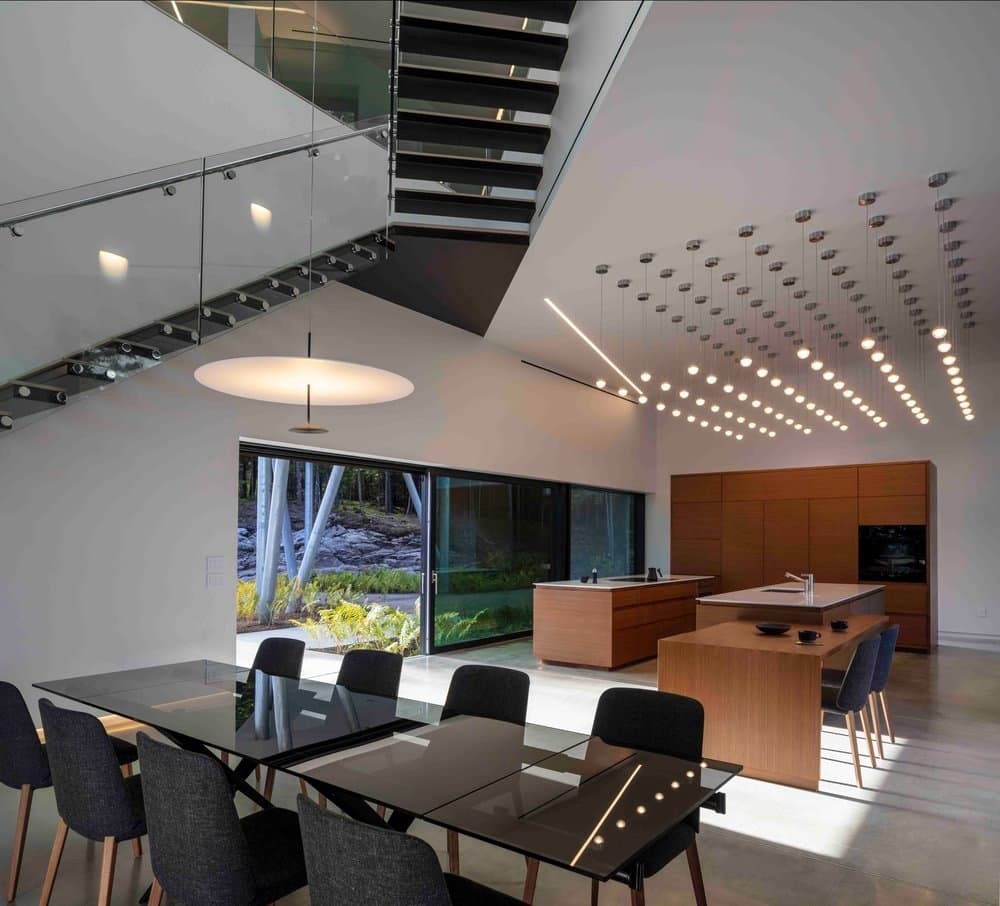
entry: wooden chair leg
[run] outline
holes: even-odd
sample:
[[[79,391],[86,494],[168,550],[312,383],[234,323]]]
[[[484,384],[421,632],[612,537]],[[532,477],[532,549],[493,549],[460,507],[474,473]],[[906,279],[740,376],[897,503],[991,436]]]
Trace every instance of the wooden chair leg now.
[[[261,768],[259,764],[255,766],[254,772],[255,776],[255,780],[259,787],[261,779]]]
[[[143,853],[141,837],[134,837],[131,841],[132,852],[135,859],[141,859]]]
[[[48,906],[68,833],[68,826],[60,817],[57,822],[54,840],[39,902],[39,906]]]
[[[228,767],[230,764],[230,753],[227,751],[221,751],[221,760],[224,765]]]
[[[309,798],[309,794],[308,787],[304,780],[300,778],[299,785],[301,794],[307,798]]]
[[[318,803],[321,808],[327,808],[327,801],[328,803],[327,797],[323,794],[319,794],[318,799]]]
[[[697,845],[695,840],[686,850],[687,859],[697,906],[707,906],[707,901]]]
[[[103,846],[100,886],[98,900],[98,906],[110,906],[114,872],[117,853],[117,843],[112,835],[104,838]]]
[[[875,738],[879,759],[885,759],[882,737],[875,694],[869,694],[868,705],[872,727],[872,732]]]
[[[644,890],[641,886],[639,889],[630,888],[631,902],[631,906],[645,906],[645,901]]]
[[[871,733],[871,729],[868,718],[868,711],[863,705],[859,712],[862,724],[864,730],[872,768],[877,768]]]
[[[133,776],[133,767],[131,763],[120,766],[123,777],[128,778]]]
[[[535,892],[539,867],[539,861],[525,856],[526,866],[526,875],[523,896],[523,902],[529,905],[533,903],[533,899]]]
[[[154,878],[150,892],[147,906],[161,906],[163,895],[163,889],[159,881]]]
[[[380,819],[385,820],[386,811],[386,807],[383,805],[377,805],[375,810],[377,814]]]
[[[884,691],[878,693],[886,728],[890,738],[890,742],[894,744],[896,741],[889,714],[889,711]]]
[[[460,874],[459,841],[459,836],[457,832],[449,830],[447,833],[447,847],[449,862],[449,872],[456,875]]]
[[[856,737],[856,732],[854,719],[854,715],[848,712],[845,716],[849,741],[853,758],[856,779],[856,783],[859,788],[863,787],[862,777]]]
[[[600,886],[600,882],[595,879],[592,879],[591,886],[591,906],[599,906]]]
[[[30,784],[21,785],[18,811],[13,841],[11,860],[6,893],[7,902],[13,902],[16,895],[28,824],[33,794],[33,789]]]
[[[270,802],[272,797],[275,778],[275,769],[269,766],[266,771],[263,793],[262,794],[266,800]]]

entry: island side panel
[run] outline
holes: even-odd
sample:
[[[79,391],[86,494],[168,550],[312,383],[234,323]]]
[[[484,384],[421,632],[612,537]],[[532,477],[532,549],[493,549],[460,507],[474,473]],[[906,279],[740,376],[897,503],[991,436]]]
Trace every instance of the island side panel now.
[[[693,581],[668,584],[654,584],[644,588],[615,591],[613,598],[613,619],[612,666],[616,669],[627,664],[656,657],[658,641],[664,637],[692,631],[695,627],[696,598],[701,583]]]
[[[704,645],[665,638],[659,642],[658,689],[697,698],[705,708],[704,752],[706,757],[742,763],[746,776],[812,790],[819,789],[821,714],[820,709],[821,659],[751,649]]]
[[[612,589],[602,589],[535,587],[533,594],[533,649],[535,657],[541,661],[609,669],[613,666],[612,649],[613,636],[612,615]]]

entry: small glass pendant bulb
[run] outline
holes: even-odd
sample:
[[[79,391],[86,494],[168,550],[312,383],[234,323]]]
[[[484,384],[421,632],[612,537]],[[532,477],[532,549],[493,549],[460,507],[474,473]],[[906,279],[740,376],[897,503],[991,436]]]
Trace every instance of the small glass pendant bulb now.
[[[726,383],[722,388],[725,393],[730,394],[735,390],[734,386],[730,383]]]
[[[661,412],[665,410],[666,408],[665,403],[661,402],[656,403],[656,409]]]
[[[748,356],[744,356],[740,359],[739,363],[741,367],[748,368],[753,364],[752,359]]]
[[[879,350],[877,350],[872,353],[870,357],[872,361],[877,363],[882,361],[885,357],[885,353]]]
[[[606,380],[602,378],[598,378],[595,383],[597,388],[601,389],[605,388],[607,384]]]
[[[811,354],[811,350],[807,346],[803,346],[798,348],[796,354],[798,358],[804,360],[809,358]]]
[[[691,364],[686,369],[688,374],[693,376],[699,374],[699,366],[695,364]]]
[[[876,340],[872,336],[867,336],[862,339],[860,345],[863,350],[870,350],[874,348],[876,344]]]
[[[821,360],[815,359],[810,364],[810,368],[815,371],[819,371],[823,369],[824,364]]]
[[[670,391],[672,385],[668,381],[663,381],[660,386],[661,391],[666,392]]]
[[[644,395],[639,395],[638,400],[639,404],[643,405],[647,403],[648,402],[648,398]]]
[[[759,378],[764,379],[768,374],[768,369],[762,366],[757,369],[756,373]]]
[[[835,373],[831,370],[827,370],[822,373],[823,380],[827,381],[831,381],[835,377]]]
[[[952,347],[952,343],[946,340],[939,343],[937,347],[938,352],[943,354],[951,351]]]
[[[951,366],[957,364],[957,358],[952,355],[947,355],[942,359],[942,363],[946,366]]]
[[[770,385],[775,388],[780,387],[782,383],[781,379],[777,376],[773,376],[770,381]]]
[[[935,339],[940,340],[946,337],[948,332],[946,327],[942,326],[935,326],[931,331],[931,336]]]
[[[839,379],[833,383],[834,389],[839,391],[843,390],[845,386],[845,382]]]
[[[718,379],[716,375],[712,374],[708,374],[705,379],[707,384],[714,385]]]
[[[621,387],[618,391],[618,395],[622,397],[626,397],[628,393],[627,388],[623,387]]]
[[[643,371],[640,376],[640,380],[643,382],[647,382],[651,380],[652,374],[647,371]]]

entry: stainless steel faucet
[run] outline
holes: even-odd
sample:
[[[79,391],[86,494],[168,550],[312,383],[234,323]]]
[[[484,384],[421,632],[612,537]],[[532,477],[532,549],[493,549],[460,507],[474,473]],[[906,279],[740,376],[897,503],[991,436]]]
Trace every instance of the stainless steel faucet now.
[[[786,577],[803,583],[803,593],[810,596],[814,590],[814,574],[808,573],[803,574],[801,577],[786,571],[785,576]]]

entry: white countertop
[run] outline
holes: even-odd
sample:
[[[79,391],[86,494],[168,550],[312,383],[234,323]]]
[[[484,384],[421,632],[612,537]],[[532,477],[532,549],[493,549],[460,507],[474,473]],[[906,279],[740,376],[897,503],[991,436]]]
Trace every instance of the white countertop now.
[[[868,596],[884,589],[883,585],[842,584],[836,583],[815,583],[812,601],[807,601],[801,589],[803,584],[796,582],[784,582],[710,596],[697,598],[698,603],[717,605],[746,606],[761,606],[792,607],[822,610]],[[798,593],[773,592],[768,589],[794,589]]]
[[[558,581],[534,583],[534,587],[569,587],[604,590],[613,589],[622,589],[707,580],[715,578],[714,576],[686,575],[667,575],[655,581],[616,581],[615,577],[599,578],[596,584],[589,580],[585,583],[577,579]]]

